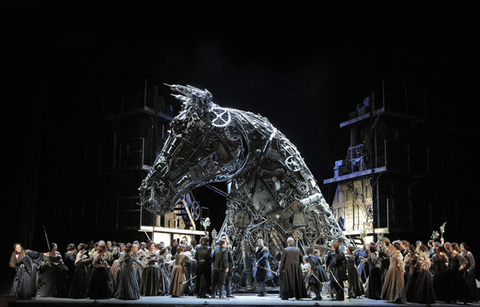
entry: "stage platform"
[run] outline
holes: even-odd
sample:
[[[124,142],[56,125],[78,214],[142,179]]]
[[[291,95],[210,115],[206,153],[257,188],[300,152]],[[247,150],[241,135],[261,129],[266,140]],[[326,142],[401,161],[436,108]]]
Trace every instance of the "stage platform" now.
[[[185,296],[174,298],[168,296],[142,297],[138,300],[128,301],[113,299],[98,300],[86,299],[45,298],[37,298],[31,301],[25,300],[12,301],[5,304],[6,300],[4,300],[0,306],[19,307],[32,306],[39,307],[50,306],[54,307],[59,306],[74,306],[78,307],[89,306],[231,306],[314,306],[361,306],[365,307],[370,306],[380,307],[387,306],[426,306],[422,304],[409,303],[403,304],[395,304],[380,300],[372,300],[367,298],[347,299],[343,301],[332,301],[326,297],[320,301],[314,301],[310,299],[306,299],[296,300],[292,299],[288,300],[281,300],[277,294],[269,294],[264,297],[259,297],[251,293],[247,294],[243,293],[241,294],[236,294],[234,298],[217,299],[202,299],[190,296]],[[450,304],[439,302],[432,306],[462,306],[464,303]],[[480,306],[477,302],[466,306]],[[5,296],[0,299],[7,299]]]

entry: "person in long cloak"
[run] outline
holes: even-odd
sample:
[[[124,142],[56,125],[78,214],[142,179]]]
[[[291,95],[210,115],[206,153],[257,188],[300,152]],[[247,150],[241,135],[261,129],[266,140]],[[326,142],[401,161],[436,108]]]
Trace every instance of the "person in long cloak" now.
[[[196,263],[195,259],[193,259],[192,249],[193,249],[192,245],[189,244],[185,245],[184,243],[185,248],[184,252],[182,253],[186,255],[188,259],[186,259],[183,263],[183,273],[185,277],[185,281],[182,292],[183,295],[193,295],[194,293],[194,285],[195,273],[194,268],[195,270]]]
[[[382,288],[382,264],[378,257],[376,243],[371,243],[368,250],[369,254],[367,259],[365,259],[368,263],[369,271],[369,275],[367,279],[366,286],[366,297],[372,299],[380,299],[381,292]]]
[[[348,282],[348,298],[356,298],[360,296],[365,294],[362,281],[359,273],[355,264],[355,256],[352,252],[356,249],[352,246],[348,246],[347,249],[347,254],[345,255],[346,261],[346,266]]]
[[[407,246],[408,252],[404,258],[405,266],[405,275],[407,275],[407,281],[405,285],[406,291],[406,298],[409,302],[413,301],[413,294],[415,289],[416,283],[418,277],[419,271],[417,263],[418,263],[418,253],[416,253],[414,245]]]
[[[142,273],[142,283],[141,294],[144,296],[158,296],[158,272],[157,274],[158,268],[157,264],[158,262],[158,255],[156,254],[155,247],[154,243],[150,243],[148,249],[144,254],[143,258],[143,262],[146,266]]]
[[[390,241],[388,238],[384,238],[384,240],[380,242],[377,242],[377,255],[379,260],[382,265],[381,277],[382,285],[385,283],[385,277],[390,265],[389,251]]]
[[[170,289],[169,290],[171,297],[179,297],[183,294],[184,284],[186,280],[183,269],[187,260],[188,262],[188,256],[183,253],[185,246],[181,244],[177,246],[177,251],[174,257],[174,264],[171,277]]]
[[[73,278],[75,270],[75,263],[76,259],[77,251],[74,244],[70,243],[67,247],[67,251],[64,256],[64,262],[67,268],[68,268],[66,276],[67,276],[66,281],[67,279],[66,288],[66,296],[68,296]]]
[[[117,286],[117,290],[115,294],[116,298],[124,300],[138,300],[140,297],[140,289],[135,275],[133,263],[139,266],[146,267],[145,265],[138,260],[136,258],[132,252],[132,243],[127,243],[124,248],[124,251],[120,257],[118,261]]]
[[[233,293],[232,284],[232,280],[234,275],[235,265],[235,260],[233,256],[232,250],[232,246],[229,242],[229,238],[225,237],[227,251],[228,267],[228,272],[227,272],[225,285],[226,293],[227,298],[232,298],[234,297]]]
[[[115,287],[113,277],[108,266],[108,256],[106,250],[106,246],[104,242],[100,242],[97,248],[97,253],[94,257],[92,264],[92,271],[88,283],[86,293],[86,297],[93,299],[106,299],[111,298],[114,294],[114,289]]]
[[[14,246],[14,250],[11,255],[9,266],[15,270],[15,275],[10,292],[10,296],[16,296],[18,299],[27,300],[35,298],[38,288],[38,269],[44,254],[42,253],[30,250],[24,250],[20,243],[16,243]]]
[[[132,256],[135,258],[139,261],[140,261],[141,265],[138,265],[138,264],[134,262],[133,266],[135,277],[139,286],[140,292],[142,288],[142,277],[143,273],[144,265],[141,258],[143,255],[143,253],[139,253],[139,244],[137,243],[133,243],[131,247]]]
[[[267,292],[266,285],[266,280],[271,277],[272,272],[268,269],[270,269],[269,260],[268,262],[269,253],[268,248],[264,244],[263,239],[257,239],[257,246],[255,250],[254,276],[254,277],[259,285],[259,292],[256,296],[266,296]]]
[[[430,272],[431,262],[428,253],[428,248],[426,245],[422,245],[419,250],[419,254],[416,266],[418,273],[415,284],[412,297],[411,298],[411,302],[426,304],[428,307],[431,304],[435,303],[436,299],[435,292]]]
[[[436,247],[434,256],[433,254],[433,259],[434,273],[433,282],[435,293],[436,299],[440,301],[446,301],[448,298],[446,294],[447,293],[448,281],[447,277],[448,259],[447,254],[443,253],[440,247]]]
[[[197,261],[196,274],[195,292],[198,298],[208,298],[210,297],[209,293],[210,291],[212,275],[211,266],[211,247],[208,245],[210,237],[206,236],[201,238],[201,244],[197,245],[194,259]]]
[[[69,298],[73,298],[80,299],[85,298],[85,296],[87,285],[87,270],[86,265],[92,261],[92,258],[88,256],[88,251],[86,251],[86,244],[80,243],[77,247],[78,251],[74,265],[75,265],[75,269],[69,293]]]
[[[389,246],[387,252],[389,256],[390,264],[384,280],[384,285],[382,289],[381,295],[381,299],[386,300],[392,303],[406,303],[405,284],[404,278],[405,270],[405,266],[402,255],[400,252],[400,242],[395,242]]]
[[[469,246],[465,243],[461,243],[460,246],[462,256],[467,259],[468,263],[467,267],[464,270],[464,278],[467,288],[467,292],[468,290],[466,301],[472,303],[470,302],[475,302],[478,300],[477,293],[477,288],[475,274],[475,265],[476,267],[475,259],[473,255],[469,250]]]
[[[307,293],[301,269],[301,265],[303,262],[303,258],[299,249],[294,246],[295,242],[293,238],[287,238],[287,247],[282,251],[280,266],[281,281],[280,288],[280,295],[282,300],[286,300],[290,298],[294,297],[298,300],[307,297]]]
[[[335,296],[334,300],[338,300],[342,301],[345,299],[344,295],[344,291],[343,282],[347,280],[346,270],[345,263],[346,261],[344,253],[340,251],[338,242],[334,242],[332,245],[332,249],[328,254],[327,252],[326,264],[331,274],[331,286]]]
[[[464,271],[468,264],[468,260],[459,253],[460,249],[457,243],[451,243],[449,247],[451,255],[447,272],[447,281],[448,279],[446,298],[447,303],[453,303],[451,302],[461,301],[467,303],[468,290],[467,286],[463,277]]]
[[[226,279],[226,275],[229,271],[228,264],[228,254],[225,239],[221,238],[218,243],[214,250],[212,259],[213,265],[212,293],[212,299],[218,294],[219,298],[223,298],[224,284]]]
[[[322,261],[314,252],[314,249],[311,247],[306,250],[308,255],[307,260],[310,265],[310,272],[308,272],[307,277],[308,284],[311,289],[315,294],[315,298],[312,300],[322,300],[321,291],[322,291],[323,283],[328,281],[328,278],[324,269],[323,270]]]
[[[40,271],[42,284],[39,290],[39,296],[44,297],[67,297],[68,294],[66,288],[67,276],[66,274],[68,269],[64,263],[60,252],[58,252],[58,247],[56,243],[50,243],[50,251],[44,254],[43,263]]]
[[[170,284],[171,283],[170,278],[168,264],[166,261],[167,248],[162,248],[159,254],[158,269],[157,274],[158,272],[158,295],[163,296],[167,295],[169,294]]]

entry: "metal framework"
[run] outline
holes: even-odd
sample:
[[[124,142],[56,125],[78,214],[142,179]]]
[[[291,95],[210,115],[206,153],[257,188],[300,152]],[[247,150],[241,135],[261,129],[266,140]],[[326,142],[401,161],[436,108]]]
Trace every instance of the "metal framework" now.
[[[300,248],[304,250],[308,247],[317,247],[324,252],[331,242],[340,238],[346,240],[315,179],[295,146],[264,117],[250,112],[221,107],[213,102],[213,97],[210,92],[190,86],[170,85],[170,88],[181,95],[173,95],[183,102],[182,111],[173,119],[169,136],[152,169],[140,186],[141,206],[154,213],[163,214],[171,211],[178,200],[195,188],[215,182],[224,182],[228,185],[227,208],[225,219],[218,236],[229,236],[240,268],[236,272],[246,278],[247,287],[251,286],[251,255],[257,240],[261,238],[269,248],[274,268],[288,237],[293,237]]]

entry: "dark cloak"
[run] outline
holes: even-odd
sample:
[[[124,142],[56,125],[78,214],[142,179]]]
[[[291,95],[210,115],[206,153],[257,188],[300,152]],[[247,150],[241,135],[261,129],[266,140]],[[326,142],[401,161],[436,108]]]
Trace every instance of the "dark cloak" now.
[[[282,299],[287,299],[293,297],[297,299],[303,298],[307,297],[307,293],[305,288],[305,284],[303,279],[303,275],[301,269],[301,265],[303,261],[301,253],[299,249],[293,246],[289,246],[282,252],[280,269],[281,277],[280,291],[280,295]]]
[[[10,293],[11,296],[15,296],[19,299],[30,299],[35,296],[38,288],[38,269],[40,264],[43,257],[42,253],[29,250],[25,250],[25,255],[17,260],[14,267],[15,271],[15,275]]]

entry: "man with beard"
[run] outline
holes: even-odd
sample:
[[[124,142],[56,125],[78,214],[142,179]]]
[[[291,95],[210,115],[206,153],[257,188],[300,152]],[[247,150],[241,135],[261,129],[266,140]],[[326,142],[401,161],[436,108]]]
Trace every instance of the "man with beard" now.
[[[199,298],[210,298],[209,294],[211,283],[211,261],[212,263],[211,254],[211,247],[207,244],[209,244],[209,238],[210,237],[206,236],[201,239],[201,244],[197,245],[195,255],[195,259],[197,263],[196,272],[196,283],[195,292]]]

